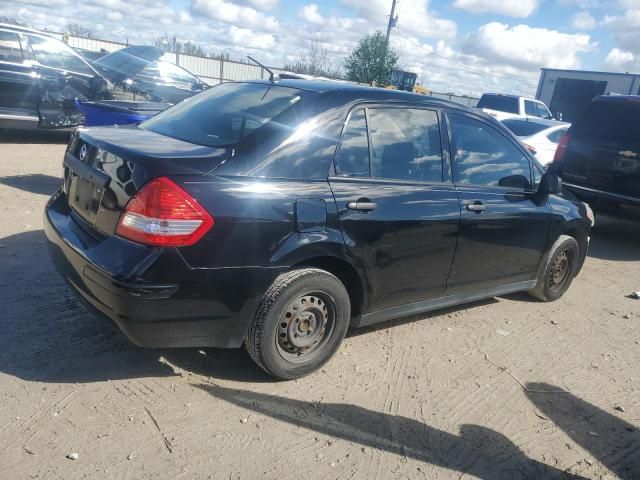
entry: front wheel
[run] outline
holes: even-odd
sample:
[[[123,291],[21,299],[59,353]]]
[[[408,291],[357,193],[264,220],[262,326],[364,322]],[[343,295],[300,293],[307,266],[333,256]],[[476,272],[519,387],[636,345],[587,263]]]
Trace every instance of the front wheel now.
[[[579,258],[579,247],[577,242],[574,238],[567,235],[561,235],[544,257],[537,283],[535,288],[529,291],[530,294],[539,299],[548,302],[554,301],[560,298],[568,289],[577,271]]]
[[[306,375],[318,369],[327,362],[338,349],[348,329],[350,318],[350,302],[348,293],[339,279],[326,271],[314,268],[301,268],[282,274],[277,278],[265,294],[250,325],[245,342],[246,349],[254,361],[269,374],[280,379],[295,379]]]

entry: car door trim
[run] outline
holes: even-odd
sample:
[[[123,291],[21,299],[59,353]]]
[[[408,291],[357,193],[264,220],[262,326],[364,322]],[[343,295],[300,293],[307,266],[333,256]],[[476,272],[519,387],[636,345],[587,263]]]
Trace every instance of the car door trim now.
[[[352,325],[356,327],[361,327],[401,317],[423,313],[448,307],[476,301],[484,299],[532,289],[537,284],[536,280],[518,282],[469,292],[456,294],[418,302],[386,308],[363,315],[358,319]]]

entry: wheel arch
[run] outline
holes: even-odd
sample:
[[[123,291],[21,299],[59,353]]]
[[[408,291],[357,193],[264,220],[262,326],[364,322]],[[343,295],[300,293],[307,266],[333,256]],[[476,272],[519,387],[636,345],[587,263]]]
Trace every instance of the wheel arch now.
[[[570,236],[576,240],[579,246],[580,256],[577,268],[576,275],[580,272],[585,261],[588,248],[589,240],[588,232],[584,225],[578,221],[574,221],[567,224],[562,234]]]

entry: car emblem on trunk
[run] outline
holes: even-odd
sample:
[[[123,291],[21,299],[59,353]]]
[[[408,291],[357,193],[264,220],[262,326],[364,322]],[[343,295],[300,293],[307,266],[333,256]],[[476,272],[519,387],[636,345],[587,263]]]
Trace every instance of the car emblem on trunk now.
[[[638,153],[632,151],[626,150],[628,151],[621,151],[620,150],[619,155],[623,156],[627,158],[633,158],[638,156]]]
[[[80,150],[79,154],[79,158],[82,162],[84,160],[87,154],[87,148],[86,144],[83,144]]]

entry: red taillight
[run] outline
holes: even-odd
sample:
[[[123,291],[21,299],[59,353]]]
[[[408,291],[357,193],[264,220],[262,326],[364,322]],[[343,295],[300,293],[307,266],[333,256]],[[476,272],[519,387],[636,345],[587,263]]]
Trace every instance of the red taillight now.
[[[570,139],[570,135],[566,132],[560,139],[554,157],[553,162],[560,162],[564,157],[566,153]]]
[[[116,234],[133,241],[152,246],[189,246],[197,242],[214,224],[214,220],[208,212],[190,195],[183,189],[166,177],[161,177],[152,180],[143,186],[129,201],[119,220],[116,230]]]

